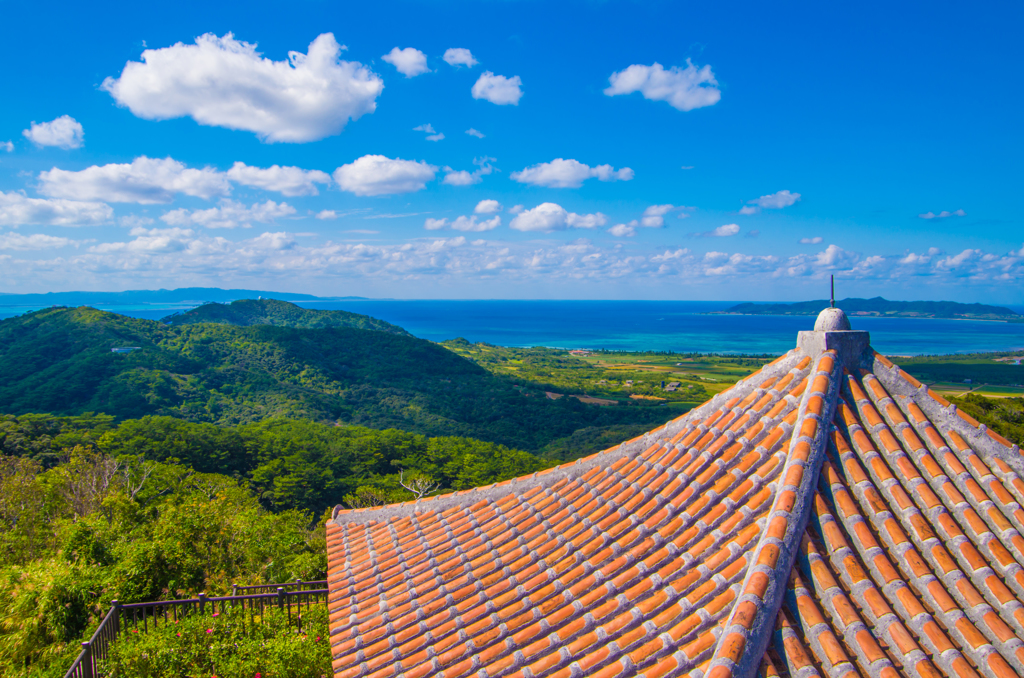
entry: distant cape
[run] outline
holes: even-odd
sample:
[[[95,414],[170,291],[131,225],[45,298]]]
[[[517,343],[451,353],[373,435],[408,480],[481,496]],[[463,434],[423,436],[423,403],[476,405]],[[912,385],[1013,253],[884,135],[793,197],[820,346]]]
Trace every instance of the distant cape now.
[[[22,305],[88,306],[119,304],[143,304],[192,303],[199,304],[209,302],[227,303],[241,299],[255,299],[262,296],[291,301],[340,300],[366,299],[363,297],[322,297],[306,294],[255,290],[191,287],[189,288],[146,290],[133,290],[117,292],[72,291],[31,294],[0,294],[0,304],[13,306]]]
[[[975,303],[969,304],[946,301],[892,301],[879,297],[869,299],[857,298],[848,298],[836,302],[836,306],[842,309],[850,316],[903,317],[961,319],[1002,320],[1021,321],[1024,317],[1008,308]],[[715,313],[728,314],[761,315],[816,315],[830,304],[829,300],[805,301],[807,302],[763,304],[757,303],[743,303]]]

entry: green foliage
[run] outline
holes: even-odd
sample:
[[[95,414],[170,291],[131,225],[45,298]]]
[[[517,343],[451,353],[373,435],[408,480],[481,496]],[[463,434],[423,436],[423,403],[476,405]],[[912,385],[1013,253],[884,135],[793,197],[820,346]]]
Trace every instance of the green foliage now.
[[[1017,445],[1024,447],[1024,398],[987,398],[973,393],[959,398],[953,397],[949,398],[957,407]]]
[[[302,611],[302,631],[289,625],[286,613],[269,607],[259,620],[254,621],[242,609],[226,608],[223,613],[187,615],[178,622],[161,625],[149,631],[124,633],[111,649],[110,668],[114,675],[147,678],[217,677],[222,678],[319,678],[332,675],[327,610],[326,605],[318,605]]]
[[[216,323],[241,326],[268,325],[309,329],[314,328],[347,327],[408,335],[407,330],[374,317],[339,310],[334,311],[307,309],[288,302],[274,299],[240,299],[227,304],[211,302],[187,311],[164,317],[161,322],[174,326],[201,323]]]
[[[146,417],[109,427],[106,419],[89,420],[33,415],[15,416],[0,417],[0,429],[8,434],[0,440],[0,454],[12,455],[6,463],[0,457],[0,490],[12,483],[9,495],[0,498],[0,516],[11,515],[30,510],[44,495],[33,489],[38,482],[27,465],[25,472],[6,481],[5,469],[27,464],[38,471],[47,462],[59,463],[46,476],[49,490],[81,517],[95,511],[110,518],[115,508],[79,491],[84,484],[70,482],[71,478],[89,479],[94,486],[113,487],[130,494],[153,461],[156,475],[134,497],[142,505],[150,501],[150,490],[157,486],[174,488],[180,481],[169,476],[169,469],[190,469],[199,473],[191,482],[213,482],[203,474],[221,474],[244,482],[264,507],[275,510],[302,509],[317,513],[343,502],[361,486],[386,487],[394,492],[394,502],[412,498],[397,482],[398,472],[419,473],[438,483],[438,491],[462,490],[539,471],[545,464],[529,453],[490,442],[452,436],[432,437],[391,429],[381,431],[357,426],[338,426],[294,419],[268,419],[257,423],[228,427],[192,423],[171,417]],[[0,536],[0,545],[10,543],[9,549],[28,548],[35,536],[19,533],[20,527]],[[78,447],[60,449],[57,444],[72,442]],[[23,461],[12,457],[18,453],[26,455]]]
[[[495,374],[441,346],[406,335],[342,327],[303,329],[262,325],[247,327],[206,323],[171,326],[83,308],[49,309],[0,321],[0,411],[21,415],[40,411],[72,418],[100,411],[121,420],[161,414],[193,422],[226,425],[257,422],[273,417],[349,423],[377,429],[396,428],[426,435],[471,437],[534,452],[580,428],[636,424],[651,428],[665,422],[672,414],[635,403],[623,407],[599,408],[568,398],[547,400],[539,384]],[[111,347],[136,345],[141,349],[128,354],[113,354]],[[218,436],[210,432],[201,434],[211,441]]]
[[[235,582],[272,582],[321,579],[326,575],[325,515],[317,524],[310,512],[291,509],[273,513],[266,510],[245,484],[223,475],[197,473],[181,465],[150,462],[128,455],[118,459],[81,447],[69,451],[65,461],[45,471],[31,459],[0,457],[3,494],[0,505],[0,675],[61,675],[112,601],[137,602],[195,595],[201,591],[224,595]]]

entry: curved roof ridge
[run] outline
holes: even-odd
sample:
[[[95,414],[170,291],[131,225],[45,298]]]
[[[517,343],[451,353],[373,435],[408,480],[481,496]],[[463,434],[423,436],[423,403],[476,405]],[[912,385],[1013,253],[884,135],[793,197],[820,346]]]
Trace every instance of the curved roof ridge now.
[[[836,350],[827,350],[817,358],[810,374],[811,383],[801,398],[785,464],[767,520],[767,526],[753,552],[752,564],[748,569],[737,602],[728,618],[706,674],[707,678],[724,678],[753,675],[760,666],[775,629],[794,560],[798,552],[813,505],[813,499],[832,426],[832,420],[841,387],[842,361]]]
[[[772,378],[780,378],[792,371],[804,356],[798,349],[793,349],[695,408],[659,427],[630,440],[587,457],[528,475],[486,486],[386,506],[348,509],[337,506],[332,513],[332,519],[343,518],[346,523],[376,522],[396,517],[407,517],[424,510],[441,511],[452,508],[470,506],[478,502],[496,499],[506,495],[511,491],[521,492],[536,488],[546,488],[566,479],[579,477],[596,467],[606,467],[623,458],[630,458],[646,450],[655,438],[673,434],[685,428],[689,423],[702,418],[734,399],[738,402]]]

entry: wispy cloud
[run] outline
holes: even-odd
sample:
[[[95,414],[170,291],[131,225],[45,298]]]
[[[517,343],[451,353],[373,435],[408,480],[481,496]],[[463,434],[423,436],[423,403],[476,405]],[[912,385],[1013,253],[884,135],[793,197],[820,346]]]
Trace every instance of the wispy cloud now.
[[[692,237],[726,237],[733,236],[739,233],[741,229],[738,224],[725,224],[709,231],[698,233],[694,233],[688,234]]]
[[[942,219],[950,217],[961,217],[966,216],[966,212],[962,209],[958,209],[954,211],[941,211],[937,214],[930,211],[926,213],[920,214],[918,216],[923,219]]]
[[[425,214],[429,214],[429,212],[415,212],[411,213],[387,213],[368,215],[361,218],[365,219],[387,219],[419,216]]]

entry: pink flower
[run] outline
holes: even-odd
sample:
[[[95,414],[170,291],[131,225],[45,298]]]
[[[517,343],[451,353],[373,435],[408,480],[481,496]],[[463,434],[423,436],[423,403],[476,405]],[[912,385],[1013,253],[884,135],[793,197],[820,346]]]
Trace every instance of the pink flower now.
[[[213,629],[208,629],[207,628],[206,633],[212,633],[213,631]]]
[[[216,612],[211,616],[215,617],[219,616],[219,613]]]
[[[133,629],[133,633],[138,633],[139,631],[137,629]]]

